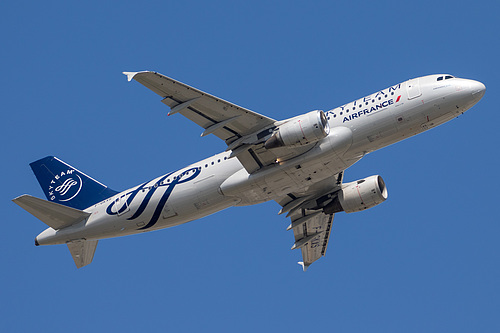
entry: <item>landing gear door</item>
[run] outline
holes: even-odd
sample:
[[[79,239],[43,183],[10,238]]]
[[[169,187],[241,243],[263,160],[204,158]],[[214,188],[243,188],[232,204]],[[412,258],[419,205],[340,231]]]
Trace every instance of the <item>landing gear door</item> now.
[[[418,77],[417,79],[412,79],[406,82],[408,98],[410,100],[418,97],[422,95],[420,88],[419,81]]]

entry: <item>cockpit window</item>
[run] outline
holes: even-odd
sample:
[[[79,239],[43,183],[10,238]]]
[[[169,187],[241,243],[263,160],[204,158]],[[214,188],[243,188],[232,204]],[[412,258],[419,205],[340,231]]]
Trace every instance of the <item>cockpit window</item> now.
[[[439,77],[438,76],[437,81],[442,81],[443,79],[442,75],[441,77]]]
[[[450,79],[455,78],[453,76],[449,75],[444,77],[446,78],[444,79]]]

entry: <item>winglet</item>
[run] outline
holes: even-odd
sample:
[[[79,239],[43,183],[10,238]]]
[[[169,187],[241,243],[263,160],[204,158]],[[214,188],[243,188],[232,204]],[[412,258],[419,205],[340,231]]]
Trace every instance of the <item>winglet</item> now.
[[[298,262],[298,264],[302,266],[304,272],[306,271],[309,266],[310,265],[305,265],[304,262]]]
[[[130,82],[135,76],[136,75],[140,73],[146,73],[149,71],[140,71],[138,72],[122,72],[123,74],[127,76],[128,81]]]

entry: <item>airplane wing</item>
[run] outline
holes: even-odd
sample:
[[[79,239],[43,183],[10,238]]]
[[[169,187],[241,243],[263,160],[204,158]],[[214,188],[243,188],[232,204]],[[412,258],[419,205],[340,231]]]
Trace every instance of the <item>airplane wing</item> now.
[[[294,233],[295,242],[291,249],[301,249],[303,261],[298,263],[303,267],[304,271],[315,261],[325,255],[330,237],[334,214],[326,215],[321,210],[315,211],[301,212],[292,217],[292,222],[290,226]]]
[[[142,72],[124,72],[129,81],[134,80],[142,84],[163,98],[162,102],[171,108],[169,115],[178,113],[193,121],[204,129],[202,136],[213,134],[225,141],[228,146],[227,151],[232,150],[231,157],[237,157],[248,172],[251,173],[263,167],[274,163],[279,158],[283,160],[296,156],[306,151],[312,147],[302,147],[294,149],[284,148],[278,148],[270,150],[265,149],[264,142],[271,136],[276,125],[277,121],[219,98],[158,73],[149,71]]]
[[[303,261],[298,263],[302,266],[304,272],[314,262],[323,256],[325,256],[333,224],[334,213],[328,213],[328,205],[334,201],[338,191],[342,185],[344,171],[332,177],[324,181],[319,187],[312,189],[305,193],[291,193],[277,201],[282,207],[280,214],[288,213],[287,215],[292,221],[286,230],[293,230],[295,241],[291,249],[301,249]]]
[[[273,125],[275,120],[264,116],[194,88],[156,72],[145,71],[143,72],[123,72],[127,75],[129,82],[133,79],[155,92],[163,98],[162,102],[171,108],[169,115],[179,113],[183,115],[205,129],[202,136],[212,133],[223,140],[231,142],[234,140],[253,133],[259,130]]]

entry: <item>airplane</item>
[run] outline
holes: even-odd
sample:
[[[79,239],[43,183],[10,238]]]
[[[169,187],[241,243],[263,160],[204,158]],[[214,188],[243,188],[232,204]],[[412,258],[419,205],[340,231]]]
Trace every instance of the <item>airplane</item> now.
[[[144,71],[140,72],[124,72],[129,81],[135,80],[159,95],[162,103],[170,107],[169,115],[180,114],[204,128],[200,136],[215,135],[227,144],[227,149],[221,153],[120,192],[111,189],[56,157],[48,156],[30,164],[47,200],[25,194],[13,199],[15,203],[49,226],[35,238],[35,245],[66,244],[78,269],[91,263],[99,240],[167,228],[195,220],[230,207],[252,205],[272,200],[281,206],[280,214],[284,214],[291,219],[287,230],[293,230],[294,242],[292,249],[301,249],[303,259],[299,263],[304,271],[315,261],[325,255],[335,214],[341,212],[351,213],[365,210],[384,202],[388,197],[387,187],[381,176],[375,175],[347,183],[343,182],[345,170],[372,152],[440,125],[462,114],[478,102],[485,94],[485,85],[478,81],[459,78],[446,74],[429,75],[408,80],[328,111],[316,110],[284,120],[276,120],[231,103],[156,72]]]

